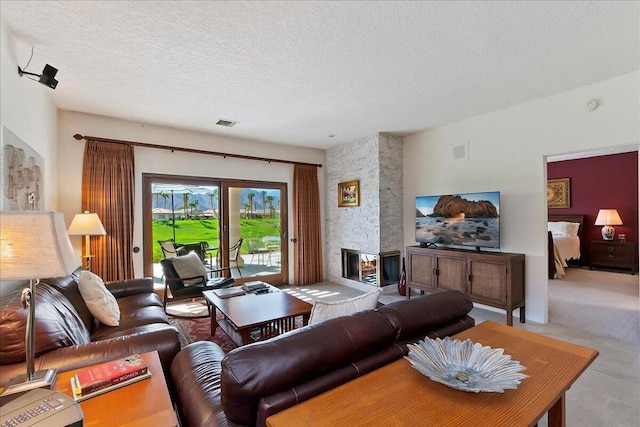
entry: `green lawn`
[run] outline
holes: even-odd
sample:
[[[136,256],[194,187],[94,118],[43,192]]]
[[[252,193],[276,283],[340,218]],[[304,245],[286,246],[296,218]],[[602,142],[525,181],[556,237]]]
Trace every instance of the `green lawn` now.
[[[218,219],[197,219],[177,220],[175,221],[175,238],[176,242],[184,244],[205,241],[212,247],[219,247]],[[266,236],[279,236],[280,218],[261,218],[259,219],[240,219],[240,225],[241,235],[245,240],[250,239],[255,239],[259,241]],[[173,239],[172,225],[171,221],[153,221],[153,263],[159,262],[163,257],[162,251],[157,243],[158,240]],[[242,253],[249,253],[248,246],[243,244]]]

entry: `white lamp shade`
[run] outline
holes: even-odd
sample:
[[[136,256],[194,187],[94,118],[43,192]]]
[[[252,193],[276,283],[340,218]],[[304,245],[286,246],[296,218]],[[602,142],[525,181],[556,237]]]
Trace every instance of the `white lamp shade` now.
[[[92,213],[84,212],[86,213],[76,214],[68,230],[69,235],[106,235],[106,232],[100,219],[96,213]]]
[[[597,217],[595,221],[595,225],[607,226],[612,225],[624,225],[616,209],[600,209],[598,213]]]
[[[75,253],[67,234],[63,214],[58,212],[0,212],[0,281],[32,279],[36,278],[59,277],[68,275],[81,265],[80,259]]]

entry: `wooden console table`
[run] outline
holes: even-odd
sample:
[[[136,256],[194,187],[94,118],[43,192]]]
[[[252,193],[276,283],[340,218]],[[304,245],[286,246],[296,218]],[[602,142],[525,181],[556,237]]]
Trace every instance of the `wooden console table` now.
[[[431,380],[410,366],[407,360],[401,359],[300,404],[267,418],[267,427],[302,426],[406,425],[455,426],[496,426],[501,425],[534,426],[548,410],[548,426],[553,427],[565,425],[565,393],[597,356],[598,352],[592,349],[492,322],[485,322],[455,335],[456,339],[468,339],[495,348],[501,348],[527,368],[524,372],[530,377],[523,380],[516,390],[507,390],[503,393],[472,393],[456,390]]]
[[[513,325],[513,310],[520,308],[519,322],[525,323],[525,256],[521,254],[498,252],[476,252],[462,249],[442,248],[424,248],[410,245],[406,249],[407,265],[407,298],[410,298],[410,289],[414,288],[427,291],[448,290],[458,290],[466,294],[471,301],[506,310],[507,325]]]
[[[162,427],[172,427],[178,425],[157,351],[141,354],[152,374],[151,377],[82,401],[79,404],[84,413],[84,426],[116,426],[139,427],[147,426]],[[70,378],[78,371],[86,368],[79,369],[58,374],[54,389],[58,391],[73,397],[70,384]]]

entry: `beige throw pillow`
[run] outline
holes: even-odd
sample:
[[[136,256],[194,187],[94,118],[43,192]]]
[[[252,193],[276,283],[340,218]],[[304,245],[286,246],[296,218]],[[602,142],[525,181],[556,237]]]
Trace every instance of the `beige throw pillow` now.
[[[109,326],[119,326],[120,312],[119,307],[115,298],[112,293],[108,291],[103,281],[100,277],[89,271],[84,271],[79,274],[78,287],[86,305],[93,316],[99,320],[103,324]]]
[[[186,255],[177,257],[173,259],[173,266],[179,277],[203,277],[203,279],[198,279],[182,280],[185,287],[200,283],[202,283],[207,274],[206,270],[202,261],[199,257],[196,252],[192,251]]]
[[[353,314],[362,311],[375,309],[380,295],[383,289],[379,289],[348,299],[337,301],[326,301],[316,300],[311,311],[309,323],[310,325],[334,318]]]

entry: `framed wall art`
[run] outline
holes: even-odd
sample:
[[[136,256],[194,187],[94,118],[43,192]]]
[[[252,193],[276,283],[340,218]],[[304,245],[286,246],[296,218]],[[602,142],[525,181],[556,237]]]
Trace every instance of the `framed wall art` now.
[[[560,179],[551,179],[547,181],[547,200],[548,208],[570,208],[570,178],[562,178]]]
[[[25,211],[34,210],[39,211],[44,210],[44,185],[43,181],[44,171],[44,158],[25,142],[4,126],[2,128],[0,147],[0,178],[2,185],[0,200],[0,211]]]
[[[360,200],[359,181],[355,181],[343,182],[338,184],[338,207],[355,207],[360,205]]]

